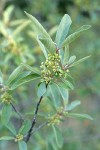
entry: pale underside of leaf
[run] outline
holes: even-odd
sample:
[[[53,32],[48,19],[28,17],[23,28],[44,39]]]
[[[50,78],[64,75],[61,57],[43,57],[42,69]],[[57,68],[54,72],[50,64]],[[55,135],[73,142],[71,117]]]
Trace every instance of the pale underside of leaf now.
[[[63,138],[60,130],[58,130],[60,129],[55,126],[52,126],[54,133],[56,141],[58,148],[60,148],[61,149],[63,145]]]
[[[89,58],[91,57],[89,56],[87,56],[85,57],[81,59],[80,59],[69,66],[70,67],[71,67],[75,66],[88,59]]]
[[[18,144],[19,146],[19,150],[27,150],[27,144],[23,141],[19,141]]]
[[[86,114],[80,114],[74,113],[70,113],[69,112],[68,117],[76,118],[87,119],[92,120],[94,119],[90,116]]]
[[[79,105],[81,104],[81,102],[77,100],[78,101],[74,101],[70,103],[67,107],[66,111],[69,111],[73,109]]]
[[[15,137],[7,136],[2,136],[4,137],[0,137],[0,140],[13,140],[14,138]]]
[[[44,82],[40,84],[38,88],[37,94],[39,98],[44,95],[44,94],[46,91],[46,86],[45,82]]]
[[[63,45],[62,44],[66,37],[68,33],[70,26],[72,22],[70,16],[66,14],[65,14],[60,23],[60,25],[59,25],[57,30],[55,42],[56,42],[58,48],[59,48]]]
[[[26,12],[25,12],[28,17],[32,22],[34,27],[34,31],[38,34],[36,35],[41,35],[41,34],[45,36],[46,38],[50,38],[49,34],[47,32],[44,28],[35,17]]]

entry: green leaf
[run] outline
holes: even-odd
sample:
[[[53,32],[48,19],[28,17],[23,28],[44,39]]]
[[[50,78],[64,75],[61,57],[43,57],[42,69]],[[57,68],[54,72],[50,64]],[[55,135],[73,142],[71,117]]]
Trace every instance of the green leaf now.
[[[74,87],[73,85],[70,81],[63,79],[61,79],[61,81],[57,83],[60,87],[62,87],[66,89],[72,89],[73,91]]]
[[[56,42],[58,48],[59,48],[63,45],[62,44],[66,37],[68,33],[70,26],[72,22],[70,16],[66,14],[65,14],[61,21],[57,31],[56,36],[55,42]]]
[[[65,46],[63,52],[64,50],[64,56],[62,62],[63,66],[64,65],[68,62],[69,56],[69,46]]]
[[[0,71],[0,83],[3,83],[3,76],[1,70]]]
[[[10,87],[14,84],[19,80],[31,74],[31,72],[29,71],[23,71],[25,72],[20,72],[20,74],[13,80],[9,86]]]
[[[83,25],[79,30],[72,34],[68,36],[65,40],[62,45],[63,47],[70,44],[70,43],[80,36],[81,34],[82,33],[87,30],[92,26],[89,25]]]
[[[76,56],[71,56],[68,61],[67,64],[68,65],[72,64],[75,60],[76,58]]]
[[[27,144],[23,141],[19,141],[18,144],[19,146],[19,150],[27,150]]]
[[[54,53],[56,50],[56,46],[55,46],[53,41],[49,38],[41,37],[40,35],[39,39],[45,47],[49,54],[50,53]]]
[[[12,72],[7,81],[7,85],[9,86],[12,82],[14,80],[18,77],[18,76],[23,70],[23,66],[21,65],[19,66]]]
[[[39,45],[40,46],[43,53],[46,59],[48,58],[48,55],[46,50],[43,44],[39,39],[39,35],[37,38],[37,41]]]
[[[2,113],[1,118],[2,123],[5,125],[9,122],[11,116],[12,110],[12,108],[10,104],[5,104],[2,109]]]
[[[12,27],[17,26],[21,24],[28,19],[16,19],[18,20],[14,20],[10,21],[10,26]]]
[[[27,20],[25,21],[21,24],[14,30],[13,35],[17,36],[15,35],[19,34],[21,33],[19,32],[21,32],[31,23],[29,22],[31,21]]]
[[[40,74],[40,71],[39,71],[35,68],[28,65],[29,64],[22,63],[23,66],[33,73]]]
[[[51,137],[51,141],[49,143],[48,141],[47,149],[45,150],[58,150],[57,144],[56,143],[54,139],[54,138]]]
[[[61,149],[63,145],[63,137],[61,131],[59,130],[60,129],[55,126],[52,126],[54,133],[56,141],[58,148],[60,148]]]
[[[0,141],[3,140],[14,140],[14,137],[8,136],[2,136],[4,137],[0,137]]]
[[[33,23],[34,32],[37,34],[38,37],[39,35],[44,37],[44,39],[45,39],[49,39],[48,40],[50,43],[49,45],[50,47],[49,51],[52,52],[53,52],[55,47],[54,48],[54,43],[51,38],[49,34],[47,32],[39,22],[36,18],[26,12],[25,11],[26,14]],[[46,58],[47,58],[46,53],[46,51],[42,43],[43,42],[44,44],[44,40],[42,39],[40,39],[38,38],[37,40]],[[47,42],[48,44],[47,40],[46,40],[46,47],[48,45]],[[39,41],[43,40],[42,41],[42,42]]]
[[[41,78],[40,77],[38,74],[30,74],[25,77],[21,78],[20,78],[11,86],[10,90],[14,90],[20,86],[31,81]]]
[[[25,120],[23,123],[22,127],[20,128],[19,133],[26,134],[29,130],[31,126],[31,121],[29,120]]]
[[[55,84],[53,83],[54,84],[49,84],[47,90],[46,95],[47,93],[47,96],[51,99],[52,103],[56,109],[61,106],[61,101],[60,100],[61,98],[59,93]]]
[[[81,59],[80,59],[69,66],[71,67],[75,66],[88,59],[90,56],[87,56],[85,57]]]
[[[46,37],[46,38],[50,38],[49,34],[47,32],[44,28],[39,22],[36,18],[26,12],[25,12],[28,17],[32,22],[33,23],[34,31],[37,35],[42,35]]]
[[[5,125],[7,129],[8,128],[12,133],[12,134],[16,135],[17,133],[16,134],[16,129],[15,128],[11,122],[7,122],[9,123]]]
[[[10,5],[10,6],[6,8],[6,9],[3,13],[4,24],[10,23],[10,19],[15,7],[13,6],[15,5]]]
[[[45,82],[43,82],[39,85],[38,89],[37,94],[39,98],[45,94],[46,90],[46,86]]]
[[[68,103],[68,99],[69,93],[68,95],[68,90],[64,88],[57,85],[57,87],[62,97],[64,105],[65,107]]]
[[[82,103],[79,102],[81,101],[72,101],[74,102],[70,102],[72,103],[68,105],[66,111],[69,111],[73,109]]]
[[[67,116],[70,117],[75,118],[88,119],[92,120],[94,119],[90,116],[86,114],[80,114],[72,113],[68,113]]]
[[[46,100],[48,105],[51,106],[51,107],[56,113],[57,109],[54,103],[53,103],[51,98],[49,97],[51,96],[47,96],[46,99],[48,100]],[[47,114],[46,115],[47,117]]]

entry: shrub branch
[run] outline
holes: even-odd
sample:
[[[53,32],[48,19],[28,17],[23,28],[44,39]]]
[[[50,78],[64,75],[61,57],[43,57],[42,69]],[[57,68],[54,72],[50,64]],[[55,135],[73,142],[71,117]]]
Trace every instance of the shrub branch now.
[[[34,115],[31,126],[29,130],[25,139],[25,142],[28,142],[29,141],[33,131],[34,126],[35,126],[38,112],[40,104],[43,98],[43,95],[42,95],[39,100],[36,106],[36,107]],[[46,84],[46,90],[48,85],[49,84]]]

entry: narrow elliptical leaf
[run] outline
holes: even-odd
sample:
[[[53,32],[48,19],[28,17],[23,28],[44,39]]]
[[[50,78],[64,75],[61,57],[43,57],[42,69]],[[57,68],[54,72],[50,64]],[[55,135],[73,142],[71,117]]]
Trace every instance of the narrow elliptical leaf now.
[[[54,133],[56,141],[58,148],[60,148],[61,149],[63,145],[63,137],[61,131],[59,130],[60,129],[55,126],[52,126]]]
[[[46,91],[46,86],[45,82],[44,82],[40,84],[38,88],[37,94],[39,98],[44,95],[44,94]]]
[[[81,104],[81,102],[77,100],[78,101],[74,101],[72,102],[68,105],[66,110],[69,111],[73,109],[79,105]]]
[[[11,116],[12,110],[12,108],[10,104],[5,104],[2,109],[2,113],[1,118],[2,123],[5,125],[8,123]]]
[[[19,146],[19,150],[27,150],[27,144],[23,141],[19,141],[18,144]]]
[[[85,57],[81,59],[80,59],[69,66],[71,67],[75,66],[88,59],[90,56],[87,56]]]
[[[93,119],[90,115],[84,114],[80,114],[72,113],[68,113],[68,116],[73,118],[77,118],[86,119],[93,120]]]
[[[63,17],[57,30],[55,42],[56,42],[58,48],[59,48],[63,45],[62,44],[66,37],[68,33],[70,26],[72,22],[70,16],[66,14],[63,16]]]
[[[9,86],[12,82],[12,81],[16,79],[19,74],[23,71],[23,66],[21,65],[19,66],[12,72],[7,81],[7,85]]]
[[[3,140],[14,140],[14,137],[10,136],[2,136],[4,137],[0,137],[0,141]]]
[[[89,25],[83,25],[81,28],[74,33],[68,36],[65,40],[62,45],[63,47],[68,45],[77,38],[82,34],[80,33],[82,33],[87,30],[92,26]]]

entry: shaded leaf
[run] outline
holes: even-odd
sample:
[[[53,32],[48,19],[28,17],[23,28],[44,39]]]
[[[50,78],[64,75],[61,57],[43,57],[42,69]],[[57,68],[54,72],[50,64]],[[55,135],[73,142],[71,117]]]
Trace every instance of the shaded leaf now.
[[[54,133],[56,141],[58,148],[62,148],[63,144],[63,137],[61,131],[59,130],[60,129],[55,126],[52,126]]]
[[[45,82],[43,82],[39,85],[38,89],[37,94],[40,99],[41,95],[42,97],[46,91],[46,86]]]
[[[31,126],[31,121],[29,120],[25,120],[23,123],[22,127],[20,128],[19,133],[26,134],[29,130]]]
[[[57,85],[57,87],[62,97],[64,105],[65,107],[68,103],[68,97],[69,93],[68,95],[68,90],[64,88]]]
[[[8,128],[14,135],[18,134],[16,132],[16,130],[12,123],[11,122],[7,122],[9,123],[5,125],[7,129]]]
[[[11,116],[12,110],[12,108],[10,104],[5,104],[2,109],[2,113],[1,118],[2,123],[5,125],[9,122]]]
[[[68,105],[66,110],[69,111],[73,109],[82,103],[79,102],[81,101],[72,101],[74,102],[70,102],[72,103]]]
[[[55,84],[53,83],[54,84],[49,84],[47,90],[46,95],[47,93],[48,98],[49,96],[50,98],[52,102],[52,103],[56,109],[61,105],[60,97],[61,98],[59,93]]]
[[[19,146],[19,150],[27,150],[27,144],[23,141],[19,141],[18,144]]]

